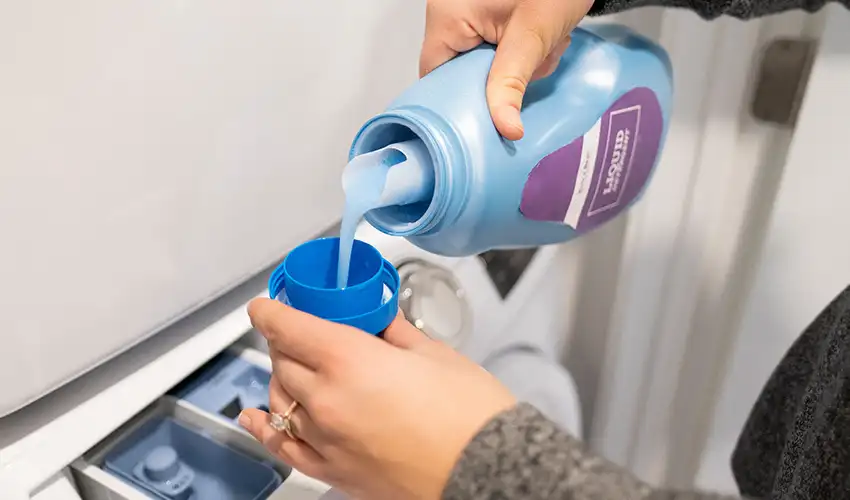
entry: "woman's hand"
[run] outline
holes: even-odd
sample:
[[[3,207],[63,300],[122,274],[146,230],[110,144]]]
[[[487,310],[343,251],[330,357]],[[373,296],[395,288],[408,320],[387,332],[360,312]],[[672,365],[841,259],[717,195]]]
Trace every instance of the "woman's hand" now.
[[[510,140],[519,140],[523,135],[523,128],[519,114],[526,89],[530,81],[550,75],[556,69],[561,56],[569,45],[571,32],[592,6],[594,0],[427,0],[425,36],[420,59],[420,76],[423,76],[460,53],[468,51],[485,42],[498,45],[487,86],[487,97],[493,121],[500,134]]]
[[[250,304],[249,311],[254,326],[268,339],[273,366],[270,396],[270,412],[284,414],[294,399],[299,404],[291,419],[297,441],[270,427],[270,414],[254,409],[244,410],[239,422],[272,452],[294,468],[360,498],[398,500],[411,498],[438,499],[461,452],[482,426],[497,414],[513,406],[516,400],[494,377],[447,346],[429,339],[400,316],[386,331],[383,340],[353,328],[325,321],[290,308],[276,301],[259,299]]]

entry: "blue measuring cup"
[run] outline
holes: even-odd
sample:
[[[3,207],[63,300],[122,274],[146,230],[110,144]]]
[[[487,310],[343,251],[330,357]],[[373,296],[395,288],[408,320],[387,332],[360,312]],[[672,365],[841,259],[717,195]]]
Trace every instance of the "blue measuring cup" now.
[[[348,286],[342,290],[336,287],[339,245],[339,238],[333,237],[309,241],[293,249],[271,276],[269,283],[270,296],[304,312],[332,321],[353,326],[372,334],[378,334],[390,324],[397,314],[399,278],[394,266],[383,258],[374,247],[360,240],[355,240],[352,249]]]

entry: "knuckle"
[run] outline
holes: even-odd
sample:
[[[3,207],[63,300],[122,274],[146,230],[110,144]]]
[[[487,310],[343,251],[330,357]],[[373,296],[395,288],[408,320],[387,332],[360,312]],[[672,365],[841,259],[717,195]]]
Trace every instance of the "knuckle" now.
[[[330,480],[326,471],[322,466],[311,463],[307,462],[309,463],[304,463],[299,466],[293,466],[300,472],[310,477],[323,481],[327,482]]]
[[[336,405],[333,397],[325,393],[320,393],[311,397],[309,411],[310,417],[317,426],[323,429],[329,429],[335,427],[339,420],[338,415],[338,405]]]
[[[316,475],[311,476],[327,483],[337,485],[337,487],[344,487],[348,485],[352,478],[348,473],[342,470],[345,467],[340,464],[344,464],[347,460],[340,460],[337,456],[326,457],[327,465]]]
[[[519,106],[522,102],[524,94],[528,85],[528,79],[522,76],[510,75],[504,75],[493,78],[487,89],[487,97],[491,107],[496,107],[504,105]]]
[[[455,30],[462,39],[479,39],[479,33],[477,29],[471,24],[467,21],[463,19],[458,19],[454,28]]]
[[[553,44],[552,37],[547,34],[537,25],[532,25],[524,28],[522,38],[525,44],[537,52],[536,56],[541,59],[547,56]]]
[[[502,87],[508,90],[513,91],[520,94],[524,93],[528,85],[528,79],[522,76],[511,75],[507,75],[499,78],[498,84]]]
[[[323,353],[319,369],[323,373],[332,378],[337,378],[341,373],[346,371],[350,361],[349,357],[340,352],[340,350],[335,348],[328,348],[326,352]]]

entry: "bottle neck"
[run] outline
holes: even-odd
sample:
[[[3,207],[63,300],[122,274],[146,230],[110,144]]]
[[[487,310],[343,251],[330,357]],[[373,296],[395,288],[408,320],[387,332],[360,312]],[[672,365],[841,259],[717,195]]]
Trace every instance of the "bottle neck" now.
[[[429,165],[433,169],[434,189],[429,199],[408,205],[392,206],[371,211],[365,215],[365,219],[378,230],[390,235],[403,237],[430,234],[456,220],[467,198],[466,193],[468,172],[462,143],[456,133],[442,118],[426,109],[417,107],[401,107],[379,114],[364,125],[354,139],[350,153],[350,158],[380,149],[392,144],[413,140],[420,140],[426,146]]]

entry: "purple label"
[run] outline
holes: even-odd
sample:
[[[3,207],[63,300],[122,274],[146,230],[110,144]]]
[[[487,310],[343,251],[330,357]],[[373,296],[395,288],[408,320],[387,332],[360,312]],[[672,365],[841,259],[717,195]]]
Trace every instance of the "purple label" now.
[[[579,232],[585,232],[606,222],[622,212],[640,193],[648,180],[657,157],[663,125],[663,118],[660,105],[654,93],[649,88],[636,88],[623,95],[613,104],[584,136],[546,156],[531,170],[523,190],[520,206],[520,210],[526,218],[542,221],[555,221],[569,225]]]

